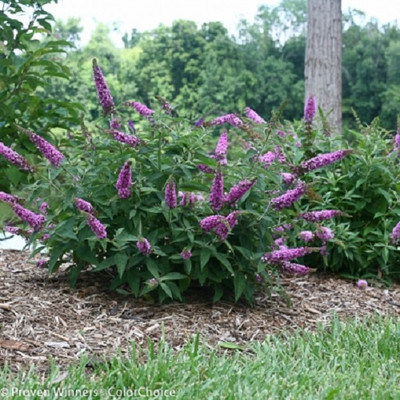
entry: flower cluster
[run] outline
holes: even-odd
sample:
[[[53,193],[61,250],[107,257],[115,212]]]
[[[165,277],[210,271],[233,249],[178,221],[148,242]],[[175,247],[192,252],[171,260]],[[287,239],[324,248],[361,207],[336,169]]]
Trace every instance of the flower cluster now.
[[[243,126],[243,123],[239,117],[238,117],[234,114],[227,114],[216,118],[210,122],[210,125],[222,125],[226,123],[228,123],[233,126],[235,127],[239,127]]]
[[[216,149],[214,154],[216,159],[222,164],[226,164],[226,160],[228,145],[227,132],[223,132],[220,136],[220,137],[217,144]]]
[[[146,238],[141,238],[137,241],[136,245],[140,253],[147,255],[151,253],[151,246],[149,242]]]
[[[308,97],[305,105],[304,114],[304,119],[307,124],[311,124],[312,123],[316,113],[316,106],[315,97],[313,96],[309,96],[311,97]]]
[[[297,177],[295,174],[282,172],[280,174],[284,183],[289,186],[293,184],[296,181]]]
[[[94,215],[95,211],[92,205],[88,202],[80,198],[75,198],[74,202],[76,207],[81,211],[87,214],[87,222],[89,226],[95,235],[100,239],[105,239],[107,236],[106,228],[104,226]]]
[[[301,264],[293,263],[287,261],[282,263],[282,267],[283,271],[291,274],[304,275],[308,274],[310,272],[310,268]]]
[[[366,289],[368,286],[368,282],[365,280],[359,279],[361,280],[358,280],[356,284],[359,289]]]
[[[398,222],[395,227],[394,227],[390,236],[392,243],[396,245],[400,240],[400,222]]]
[[[48,211],[49,207],[49,204],[46,202],[42,202],[39,207],[39,211],[40,210],[42,214],[46,215]]]
[[[277,156],[275,152],[269,151],[268,152],[258,157],[258,160],[262,163],[264,163],[264,167],[267,168],[276,160]]]
[[[93,59],[93,68],[94,80],[99,100],[100,104],[102,107],[104,115],[112,113],[115,107],[114,102],[107,84],[101,69],[97,63],[97,59]]]
[[[322,211],[317,211],[307,212],[299,214],[299,218],[300,217],[308,222],[319,222],[333,218],[337,216],[340,216],[344,214],[344,213],[338,210],[320,210]]]
[[[131,162],[127,161],[129,162],[125,162],[119,174],[118,179],[116,184],[116,188],[118,192],[119,197],[124,199],[129,197],[130,195],[130,188],[132,184],[132,179]]]
[[[192,257],[192,253],[191,250],[187,249],[184,249],[180,254],[180,255],[183,260],[187,260],[191,258]]]
[[[293,203],[300,199],[307,191],[307,187],[305,183],[300,180],[297,185],[294,189],[288,190],[282,195],[275,198],[271,199],[271,204],[275,210],[280,210],[284,208],[290,207]]]
[[[317,230],[315,234],[321,241],[325,243],[326,242],[333,239],[334,238],[334,234],[331,229],[326,227],[320,226]]]
[[[314,240],[314,235],[312,231],[301,231],[298,235],[299,238],[305,242],[309,242],[313,240]]]
[[[30,139],[36,147],[49,162],[53,165],[57,167],[59,166],[61,162],[65,159],[64,155],[51,144],[41,137],[33,132],[28,133]]]
[[[17,198],[12,195],[4,192],[0,192],[0,201],[2,201],[11,205],[17,203]]]
[[[25,159],[25,158],[7,146],[2,142],[0,142],[0,154],[4,156],[9,162],[21,169],[32,173],[33,169]]]
[[[297,248],[292,248],[275,250],[271,252],[266,253],[262,256],[261,261],[268,263],[281,263],[295,258],[302,257],[311,252],[314,249],[307,247],[301,247]]]
[[[139,102],[128,102],[127,104],[132,107],[142,116],[146,118],[149,122],[153,124],[154,122],[152,115],[154,114],[154,110],[153,110],[149,108],[145,105]]]
[[[13,206],[14,213],[22,220],[28,223],[32,228],[35,232],[40,230],[44,224],[46,219],[45,216],[44,216],[40,214],[36,214],[29,210],[23,207],[17,203],[16,202]]]
[[[80,198],[75,198],[74,202],[76,207],[81,211],[90,214],[94,214],[95,212],[95,211],[92,205],[88,202]]]
[[[245,107],[244,112],[247,118],[251,119],[251,120],[257,124],[261,124],[266,122],[263,118],[259,116],[256,112],[249,107]]]
[[[201,172],[214,174],[215,172],[216,171],[212,168],[204,164],[198,164],[197,167]]]
[[[250,180],[252,181],[246,180],[240,181],[239,183],[232,187],[228,194],[228,195],[225,196],[224,201],[230,205],[233,205],[250,190],[257,180],[257,179]]]
[[[128,134],[115,130],[111,132],[114,139],[120,142],[128,145],[133,148],[135,148],[140,145],[140,140],[137,136]]]
[[[340,150],[330,153],[322,154],[305,161],[301,165],[301,169],[305,172],[309,172],[333,163],[344,158],[346,156],[352,152],[352,150],[347,149],[345,150]]]
[[[87,219],[87,222],[89,226],[95,235],[100,239],[105,239],[107,236],[107,234],[105,226],[93,215],[89,215]]]
[[[173,179],[169,179],[165,187],[164,197],[167,207],[171,209],[176,208],[177,204],[176,185],[174,180]]]
[[[196,194],[192,192],[183,192],[179,191],[178,195],[181,199],[179,203],[180,206],[191,206],[195,204],[196,202],[203,201],[205,200],[204,196],[200,194]]]
[[[223,188],[224,182],[223,175],[221,171],[217,171],[214,177],[211,188],[210,193],[210,205],[213,210],[216,211],[220,210],[223,204]]]
[[[225,240],[227,237],[231,229],[235,226],[237,222],[237,218],[240,213],[239,211],[235,211],[231,213],[226,217],[219,215],[214,215],[206,217],[200,221],[200,226],[205,232],[213,231],[219,236],[221,240]]]

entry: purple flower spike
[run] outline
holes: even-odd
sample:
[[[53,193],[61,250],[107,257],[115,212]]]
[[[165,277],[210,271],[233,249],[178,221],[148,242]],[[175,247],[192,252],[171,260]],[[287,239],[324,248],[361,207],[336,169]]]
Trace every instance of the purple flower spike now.
[[[187,260],[191,258],[192,256],[192,252],[188,249],[184,249],[180,254],[180,255],[183,260]]]
[[[39,268],[45,268],[47,266],[48,262],[48,260],[42,259],[41,259],[37,262],[36,266]]]
[[[119,174],[118,179],[116,184],[116,188],[118,192],[119,197],[124,199],[129,197],[130,195],[130,188],[132,184],[132,179],[131,162],[125,162]]]
[[[229,193],[225,198],[225,202],[230,204],[231,205],[235,204],[238,200],[242,197],[250,190],[257,180],[258,179],[253,179],[252,181],[246,180],[241,181],[236,185],[232,187]]]
[[[105,227],[97,218],[92,215],[89,215],[87,222],[89,226],[95,235],[100,239],[105,239],[107,236],[106,228]]]
[[[299,216],[308,222],[319,222],[333,218],[337,216],[340,216],[344,214],[344,213],[338,210],[320,210],[322,211],[317,211],[307,212],[299,214]]]
[[[353,151],[347,148],[346,150],[341,150],[330,153],[321,154],[306,161],[301,164],[301,167],[304,172],[309,172],[318,168],[320,168],[342,159]]]
[[[214,174],[215,172],[216,171],[212,168],[204,164],[198,164],[197,167],[200,171],[206,173],[210,173]]]
[[[269,253],[265,253],[261,259],[262,262],[271,263],[281,263],[295,258],[302,257],[311,252],[313,249],[306,247],[300,247],[298,248],[291,248],[285,249],[275,250]]]
[[[222,172],[221,171],[217,171],[213,180],[213,181],[210,193],[210,202],[211,208],[215,211],[217,211],[221,209],[223,204],[223,196],[224,198],[223,187],[224,181]]]
[[[74,202],[76,207],[81,211],[90,214],[94,214],[95,212],[95,211],[92,205],[88,202],[80,198],[75,198]]]
[[[390,236],[392,243],[396,245],[400,240],[400,222],[398,222],[395,227],[394,227],[392,232]]]
[[[314,235],[312,231],[301,231],[298,235],[300,239],[304,241],[305,242],[309,242],[313,240],[314,239]]]
[[[231,213],[226,217],[226,219],[231,229],[236,225],[238,221],[238,217],[241,213],[241,211],[235,211]]]
[[[142,238],[137,241],[136,245],[140,253],[147,255],[151,253],[151,246],[149,242],[146,238]]]
[[[300,199],[306,192],[307,191],[307,187],[305,183],[301,181],[300,180],[295,189],[289,190],[284,193],[284,194],[278,197],[271,199],[271,203],[275,210],[280,210],[284,208],[290,207],[293,203]]]
[[[104,115],[112,113],[115,107],[114,102],[107,84],[101,69],[97,63],[97,59],[93,59],[93,68],[94,80],[99,100],[100,104],[102,107]]]
[[[31,172],[34,170],[33,169],[25,159],[19,154],[10,148],[6,146],[3,142],[0,142],[0,154],[4,156],[10,163],[25,171]]]
[[[309,273],[310,272],[310,268],[301,264],[293,263],[287,261],[282,264],[282,268],[284,272],[286,272],[290,274],[305,275]]]
[[[128,102],[127,104],[134,108],[140,115],[146,118],[149,122],[153,124],[154,122],[153,117],[152,119],[152,114],[154,114],[154,110],[153,110],[149,108],[145,105],[139,102]]]
[[[15,205],[13,204],[17,203],[17,199],[14,196],[4,192],[0,192],[0,201],[2,201],[11,205]]]
[[[249,107],[245,107],[245,110],[244,110],[246,117],[250,119],[257,124],[261,124],[266,122],[263,118],[259,116],[256,112]]]
[[[306,123],[310,124],[312,123],[316,113],[316,106],[315,97],[313,96],[309,96],[311,97],[308,97],[305,105],[304,114],[304,119]]]
[[[333,239],[334,238],[334,234],[331,229],[326,227],[320,226],[316,232],[316,235],[321,241],[326,242]]]
[[[35,232],[40,230],[45,222],[46,218],[42,215],[40,214],[36,214],[29,210],[24,208],[20,205],[16,203],[15,203],[13,207],[13,209],[16,215],[21,219],[29,224]]]
[[[112,137],[116,140],[122,143],[124,143],[128,145],[133,148],[134,148],[138,147],[140,143],[140,139],[136,136],[135,135],[131,135],[118,131],[112,131]]]
[[[48,203],[46,202],[42,202],[39,208],[39,209],[42,213],[42,214],[46,215],[48,211],[49,207]]]
[[[165,202],[168,208],[172,209],[177,207],[177,202],[176,185],[174,179],[169,179],[165,187],[165,192],[164,194]]]
[[[213,215],[211,216],[206,217],[200,221],[200,226],[203,230],[207,232],[210,231],[218,226],[218,225],[226,218],[220,215]]]
[[[216,118],[210,122],[210,125],[222,125],[226,123],[228,123],[233,126],[236,127],[240,127],[244,124],[243,123],[235,114],[227,114]]]
[[[280,174],[284,183],[289,186],[293,184],[296,181],[297,177],[295,174],[282,172]]]
[[[9,233],[14,234],[20,234],[21,232],[21,228],[13,226],[13,225],[8,224],[4,226],[4,230]]]
[[[263,163],[264,163],[264,167],[267,168],[276,160],[277,156],[278,155],[274,152],[269,151],[269,152],[266,153],[258,157],[258,160]]]
[[[228,143],[227,132],[223,132],[220,136],[219,140],[216,147],[215,154],[215,158],[220,161],[226,159],[227,153]]]
[[[41,137],[33,132],[28,132],[29,137],[35,146],[50,163],[55,166],[58,167],[65,158],[63,154],[59,151],[51,144]]]

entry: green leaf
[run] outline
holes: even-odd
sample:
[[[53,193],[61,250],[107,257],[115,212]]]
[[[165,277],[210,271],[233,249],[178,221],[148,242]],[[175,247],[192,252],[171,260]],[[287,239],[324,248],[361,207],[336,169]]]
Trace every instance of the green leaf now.
[[[160,285],[163,290],[168,296],[169,297],[172,299],[173,297],[171,290],[167,284],[162,282],[161,281]]]
[[[123,275],[125,271],[126,266],[128,259],[128,255],[124,253],[117,253],[115,256],[115,260],[118,272],[118,275],[122,278]]]
[[[200,268],[203,269],[204,267],[208,262],[212,253],[212,251],[207,247],[205,247],[201,249],[200,256]]]
[[[234,274],[234,271],[230,262],[225,254],[220,253],[216,253],[215,256],[225,267],[231,274]]]
[[[234,278],[234,285],[235,297],[235,301],[238,301],[242,294],[246,286],[246,279],[244,275],[240,272],[236,272]]]
[[[180,273],[174,272],[172,272],[167,274],[162,277],[161,277],[160,281],[174,280],[178,280],[186,278],[186,275]]]
[[[160,278],[157,264],[156,263],[152,258],[148,256],[146,259],[145,264],[146,262],[146,266],[149,271],[153,276],[154,277],[158,279]]]

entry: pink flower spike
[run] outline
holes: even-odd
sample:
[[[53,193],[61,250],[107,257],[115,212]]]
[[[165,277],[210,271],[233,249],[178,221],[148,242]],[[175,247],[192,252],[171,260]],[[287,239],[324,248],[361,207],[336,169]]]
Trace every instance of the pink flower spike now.
[[[17,198],[12,195],[4,192],[0,192],[0,201],[2,201],[11,205],[15,205],[13,204],[17,203]]]
[[[88,202],[80,198],[75,198],[74,202],[76,207],[81,211],[90,214],[94,214],[95,212],[95,211],[92,205]]]
[[[30,131],[28,134],[30,139],[35,146],[50,163],[56,167],[58,167],[65,158],[63,154],[51,144],[43,138],[35,133]]]
[[[261,117],[253,110],[249,107],[245,107],[245,110],[244,110],[246,117],[250,119],[257,124],[267,123],[266,122],[262,117]]]
[[[390,236],[392,242],[395,246],[400,240],[400,222],[398,222],[395,227],[394,227]]]
[[[210,202],[211,208],[215,211],[217,211],[221,209],[223,204],[223,199],[224,195],[223,190],[224,181],[222,172],[221,171],[217,171],[214,177],[210,193]]]
[[[33,167],[29,165],[29,163],[19,154],[7,146],[2,142],[0,142],[0,155],[2,155],[12,164],[25,171],[29,172],[33,172]]]
[[[183,260],[187,260],[191,258],[192,256],[192,252],[188,249],[184,249],[180,254],[180,255]]]
[[[130,188],[132,184],[132,179],[131,162],[127,161],[129,162],[125,162],[119,174],[118,179],[116,184],[116,188],[118,192],[119,197],[124,199],[129,197],[130,195]]]
[[[309,96],[311,97],[308,97],[305,105],[304,114],[304,119],[306,123],[310,124],[312,123],[316,113],[316,106],[315,97],[313,96]]]
[[[26,222],[32,227],[35,232],[40,230],[45,222],[46,218],[42,215],[40,214],[36,214],[29,210],[16,203],[15,203],[13,207],[14,213],[21,219]]]
[[[95,235],[100,239],[105,239],[107,236],[106,228],[105,227],[97,218],[92,215],[89,215],[87,222],[89,226]]]
[[[344,150],[340,150],[330,153],[321,154],[306,161],[301,164],[301,169],[305,172],[309,172],[333,163],[337,161],[342,159],[353,151],[349,149]]]
[[[96,89],[100,104],[103,110],[103,115],[111,114],[115,107],[114,102],[107,84],[101,69],[97,63],[97,59],[93,59],[93,72]]]
[[[165,202],[168,208],[172,209],[177,207],[177,202],[176,185],[174,180],[173,179],[169,179],[165,187],[165,191],[164,196]]]
[[[307,187],[305,183],[301,181],[300,180],[295,189],[289,190],[284,193],[284,194],[278,197],[271,199],[271,203],[275,210],[280,210],[284,208],[290,207],[293,203],[300,199],[306,192],[307,191]]]
[[[142,238],[137,241],[136,245],[140,253],[147,255],[151,253],[151,246],[149,242],[146,238]]]
[[[220,136],[219,140],[216,147],[215,154],[215,158],[220,161],[225,159],[227,154],[228,144],[227,132],[223,132]]]
[[[288,262],[284,262],[282,265],[282,267],[283,271],[291,274],[304,275],[308,274],[310,272],[310,268],[306,266],[300,264]]]

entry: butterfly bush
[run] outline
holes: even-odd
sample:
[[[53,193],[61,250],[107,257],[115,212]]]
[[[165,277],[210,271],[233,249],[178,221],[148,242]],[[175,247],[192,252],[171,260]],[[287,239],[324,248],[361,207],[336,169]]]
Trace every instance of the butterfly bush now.
[[[307,99],[304,110],[304,119],[306,123],[311,124],[312,124],[313,121],[316,113],[316,101],[315,96],[309,96]]]
[[[82,121],[81,132],[72,130],[74,140],[60,140],[60,151],[33,132],[28,135],[40,151],[51,162],[31,166],[15,151],[0,145],[1,154],[19,168],[33,174],[32,185],[25,188],[17,195],[0,192],[0,200],[12,216],[8,224],[49,251],[50,256],[45,265],[53,273],[65,262],[69,262],[72,283],[86,267],[95,272],[109,270],[110,288],[132,293],[136,297],[153,297],[162,302],[168,299],[181,300],[192,288],[207,287],[213,291],[213,302],[225,295],[252,302],[257,290],[263,290],[272,284],[271,275],[280,273],[307,274],[311,267],[322,265],[322,258],[332,250],[335,234],[333,227],[321,227],[319,222],[346,214],[324,206],[318,198],[318,169],[346,156],[350,150],[325,154],[305,160],[304,151],[296,147],[294,137],[300,142],[302,134],[276,121],[266,122],[256,111],[246,106],[242,115],[234,112],[220,116],[211,115],[196,121],[176,116],[167,100],[156,97],[160,103],[146,105],[136,98],[116,106],[99,64],[93,61],[94,90],[98,96],[101,115],[94,123],[91,134]],[[299,247],[299,241],[321,243],[322,247]],[[134,117],[140,119],[136,125],[131,121]],[[297,264],[301,257],[307,265]],[[398,233],[395,229],[392,238],[396,239]]]

